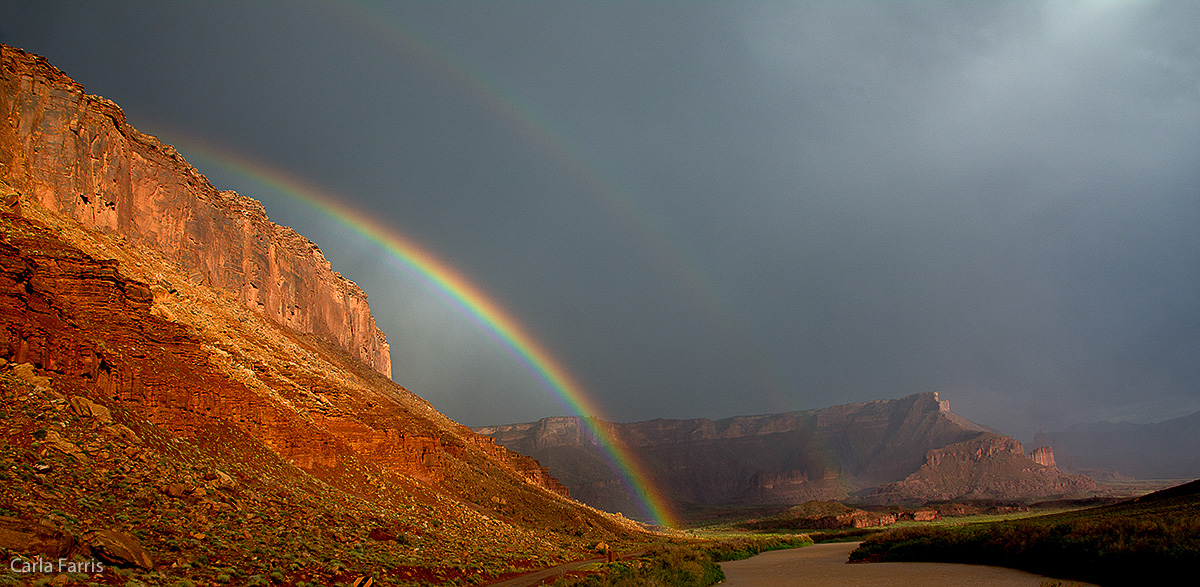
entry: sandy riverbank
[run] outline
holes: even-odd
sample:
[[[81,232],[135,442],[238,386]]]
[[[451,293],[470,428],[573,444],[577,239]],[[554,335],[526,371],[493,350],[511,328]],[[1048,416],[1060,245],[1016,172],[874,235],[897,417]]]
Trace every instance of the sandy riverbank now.
[[[1047,577],[1007,568],[973,565],[941,563],[882,563],[846,564],[849,554],[857,547],[857,543],[833,543],[795,549],[768,552],[748,559],[720,564],[728,578],[722,587],[775,587],[791,585],[803,585],[807,587],[842,587],[848,585],[863,587],[892,587],[911,586],[934,587],[957,587],[967,585],[983,587],[1038,587]],[[1071,585],[1096,587],[1090,584],[1064,582]]]

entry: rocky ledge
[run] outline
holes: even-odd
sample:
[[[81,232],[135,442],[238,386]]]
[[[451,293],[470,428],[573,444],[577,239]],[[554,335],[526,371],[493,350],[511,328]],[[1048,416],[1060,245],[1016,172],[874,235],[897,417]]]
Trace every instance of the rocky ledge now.
[[[82,86],[40,57],[4,45],[0,49],[0,178],[56,213],[73,218],[89,229],[122,236],[137,244],[149,246],[184,268],[194,282],[217,287],[234,294],[245,307],[264,314],[280,325],[325,339],[390,378],[391,368],[390,348],[369,310],[364,291],[334,271],[317,246],[293,230],[271,222],[259,201],[215,188],[172,147],[130,126],[119,106],[101,97],[84,94]]]

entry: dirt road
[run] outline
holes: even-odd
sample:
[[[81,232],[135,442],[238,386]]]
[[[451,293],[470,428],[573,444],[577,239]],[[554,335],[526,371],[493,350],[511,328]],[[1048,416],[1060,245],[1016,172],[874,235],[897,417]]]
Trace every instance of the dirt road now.
[[[484,587],[530,587],[549,584],[566,573],[577,569],[590,563],[598,563],[607,560],[603,558],[595,558],[586,560],[575,561],[528,573],[499,582],[488,584]],[[639,551],[620,555],[617,560],[626,560],[641,556],[645,552]]]
[[[541,570],[529,573],[503,581],[487,585],[487,587],[530,587],[544,584],[550,579],[556,579],[566,573],[589,563],[596,562],[601,562],[606,559],[601,558],[572,562]]]
[[[802,585],[806,587],[839,587],[850,585],[861,587],[939,586],[1022,587],[1037,587],[1048,578],[1012,569],[975,565],[936,563],[882,563],[846,564],[850,552],[857,548],[857,543],[837,543],[833,544],[820,544],[803,548],[768,552],[745,560],[721,563],[728,580],[721,587],[784,587],[792,585]],[[1071,585],[1085,586],[1090,584],[1064,582]]]

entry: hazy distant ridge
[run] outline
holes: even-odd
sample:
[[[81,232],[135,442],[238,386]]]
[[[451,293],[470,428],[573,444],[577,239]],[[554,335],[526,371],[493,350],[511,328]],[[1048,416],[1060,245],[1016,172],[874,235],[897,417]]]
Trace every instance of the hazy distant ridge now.
[[[1090,480],[1064,476],[1056,468],[1039,465],[1026,456],[1019,441],[994,433],[950,411],[948,402],[940,401],[936,391],[896,399],[835,406],[825,409],[721,419],[655,420],[630,423],[597,422],[598,426],[631,450],[655,476],[654,483],[676,503],[723,504],[773,504],[798,503],[812,499],[876,499],[882,501],[917,501],[969,493],[976,497],[1020,497],[1091,489]],[[476,428],[502,445],[537,459],[568,487],[574,497],[597,507],[636,514],[632,501],[577,417],[555,417],[528,423]],[[887,485],[886,493],[871,494],[872,489]],[[970,487],[949,480],[967,479]]]
[[[1076,425],[1062,431],[1035,436],[1035,444],[1049,444],[1054,448],[1058,462],[1063,468],[1082,471],[1096,469],[1144,479],[1161,478],[1200,478],[1200,411],[1187,416],[1150,424],[1115,423],[1103,422]]]

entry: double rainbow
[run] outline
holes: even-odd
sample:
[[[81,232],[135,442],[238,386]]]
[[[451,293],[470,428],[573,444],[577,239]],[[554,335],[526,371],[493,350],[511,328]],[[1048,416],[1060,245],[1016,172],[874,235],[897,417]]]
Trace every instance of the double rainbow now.
[[[262,184],[292,199],[312,207],[407,267],[447,296],[455,304],[492,332],[496,337],[546,388],[557,396],[577,415],[591,437],[595,440],[649,519],[657,525],[675,527],[675,521],[652,480],[634,454],[599,425],[601,412],[582,386],[555,357],[508,312],[452,267],[392,228],[382,224],[338,199],[280,171],[241,156],[229,155],[217,149],[189,141],[178,145],[189,154],[212,162]]]
[[[731,311],[699,263],[666,235],[670,232],[658,221],[652,212],[627,190],[621,188],[597,169],[578,149],[524,101],[491,81],[482,72],[380,6],[356,1],[335,2],[335,13],[355,28],[407,58],[426,65],[439,73],[463,95],[470,96],[490,113],[491,119],[504,125],[526,145],[533,147],[564,176],[572,179],[576,188],[595,197],[627,230],[662,271],[684,287],[680,290],[690,294],[692,302],[738,343],[730,346],[751,369],[752,384],[772,400],[779,412],[794,409],[790,384],[782,369],[773,361],[757,339]]]

